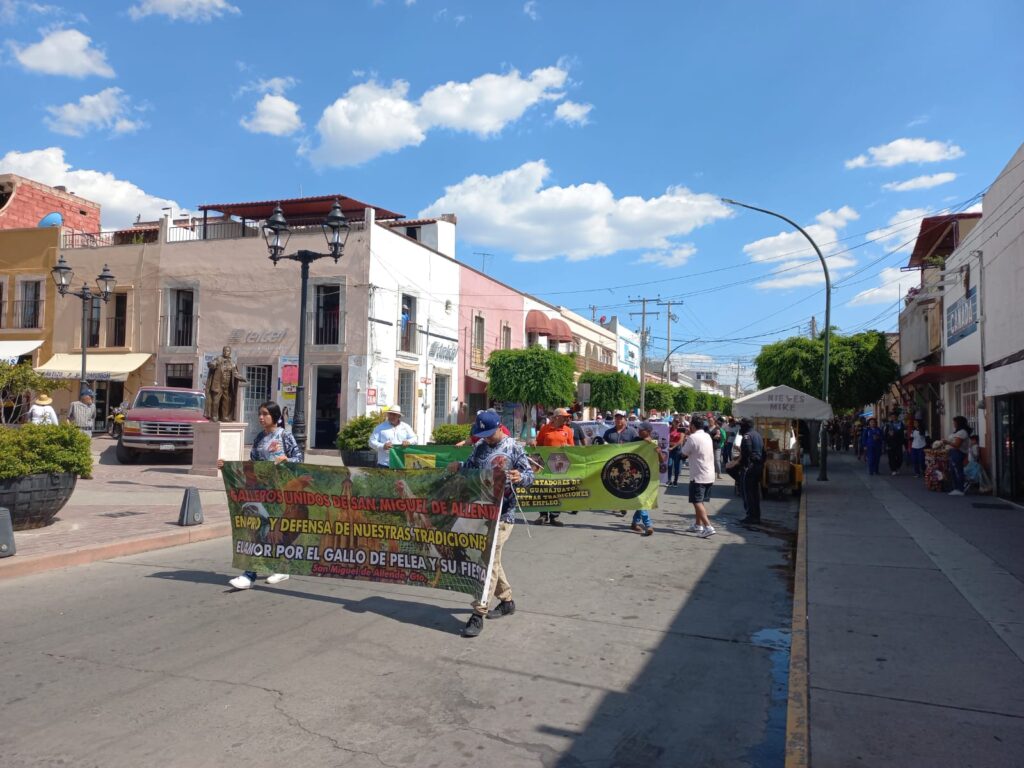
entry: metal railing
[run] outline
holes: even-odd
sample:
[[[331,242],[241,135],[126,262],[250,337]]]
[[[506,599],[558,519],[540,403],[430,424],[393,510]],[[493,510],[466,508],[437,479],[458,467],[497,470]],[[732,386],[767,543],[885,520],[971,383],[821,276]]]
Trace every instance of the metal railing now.
[[[155,227],[144,228],[107,231],[93,233],[77,232],[64,232],[62,236],[62,247],[66,249],[95,248],[123,245],[134,245],[159,242],[159,229]]]
[[[126,317],[110,317],[106,319],[106,347],[126,347]]]
[[[199,217],[188,225],[177,225],[168,227],[167,243],[177,243],[207,240],[218,240],[262,237],[263,221],[240,221],[234,220],[226,221],[220,220],[203,222]],[[322,236],[323,217],[298,217],[294,219],[289,216],[288,223],[291,235],[314,233]],[[365,224],[361,221],[350,222],[350,231],[361,230]]]
[[[475,345],[471,347],[471,365],[473,368],[482,369],[485,365],[485,358],[486,356],[484,347]]]
[[[14,315],[13,318],[13,328],[24,329],[35,329],[42,328],[43,306],[42,298],[33,300],[18,300],[13,302]]]
[[[195,347],[196,343],[199,315],[174,314],[161,316],[161,347]]]
[[[341,340],[341,315],[339,310],[308,312],[310,325],[312,344],[320,346],[337,346]]]
[[[398,346],[398,351],[410,354],[422,355],[423,349],[423,344],[422,335],[418,324],[407,322],[404,328],[399,327]]]

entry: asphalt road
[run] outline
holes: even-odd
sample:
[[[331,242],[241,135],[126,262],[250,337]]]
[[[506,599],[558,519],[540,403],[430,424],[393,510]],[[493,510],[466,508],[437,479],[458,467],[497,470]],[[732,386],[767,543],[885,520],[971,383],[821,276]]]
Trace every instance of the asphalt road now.
[[[719,533],[706,541],[682,532],[692,520],[683,485],[664,496],[653,516],[657,534],[647,539],[629,531],[626,521],[604,511],[567,516],[565,529],[517,526],[504,555],[519,611],[512,617],[488,621],[480,638],[465,640],[458,633],[469,612],[468,599],[455,593],[304,577],[243,592],[230,591],[230,543],[223,539],[0,582],[0,765],[7,767],[263,766],[622,766],[771,766],[783,763],[794,501],[766,502],[767,533],[727,523],[743,515],[729,484],[721,483],[713,506]]]

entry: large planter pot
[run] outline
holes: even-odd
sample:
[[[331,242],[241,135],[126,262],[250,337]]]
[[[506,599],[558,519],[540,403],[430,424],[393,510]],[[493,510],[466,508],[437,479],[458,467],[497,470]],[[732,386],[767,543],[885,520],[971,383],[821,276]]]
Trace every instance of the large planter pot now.
[[[15,531],[42,527],[49,524],[70,498],[76,486],[77,475],[70,473],[36,474],[12,479],[0,480],[0,507],[9,508]]]
[[[377,466],[377,456],[376,452],[371,450],[357,451],[346,451],[342,450],[341,455],[342,459],[346,467],[368,467],[372,468]]]

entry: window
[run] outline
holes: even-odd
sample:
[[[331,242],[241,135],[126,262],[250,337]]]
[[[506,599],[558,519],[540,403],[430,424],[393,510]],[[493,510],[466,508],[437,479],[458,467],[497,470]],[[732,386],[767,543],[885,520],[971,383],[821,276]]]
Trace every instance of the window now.
[[[612,352],[602,347],[600,350],[600,362],[605,364],[612,365],[614,364],[614,357]]]
[[[415,416],[414,409],[415,379],[416,371],[405,369],[399,369],[398,374],[398,384],[397,403],[403,415],[403,419],[413,425]]]
[[[448,418],[450,403],[450,376],[446,374],[435,374],[434,404],[433,408],[434,420],[434,426],[445,423]]]
[[[26,280],[21,283],[21,299],[15,303],[15,327],[24,329],[33,328],[41,328],[42,306],[42,280]]]
[[[166,365],[166,386],[172,387],[193,388],[193,380],[194,366],[190,363],[170,363]]]
[[[124,347],[126,343],[127,297],[126,293],[116,293],[111,300],[112,315],[107,318],[106,341],[106,347]]]
[[[91,348],[99,347],[100,328],[102,305],[102,300],[99,296],[95,296],[89,300],[87,311],[86,334],[87,346]]]
[[[967,420],[973,433],[977,430],[977,417],[978,383],[976,378],[958,383],[954,387],[954,404],[957,409],[957,413],[952,415],[963,415]]]
[[[194,313],[195,305],[194,291],[190,289],[176,289],[171,292],[172,313],[170,327],[170,337],[168,342],[171,346],[184,347],[195,346],[195,317]]]
[[[508,323],[503,323],[501,329],[501,349],[512,349],[512,338],[511,327]]]
[[[405,232],[406,236],[414,240],[419,240],[419,227],[406,227]]]
[[[472,367],[479,368],[484,367],[485,340],[485,318],[481,315],[476,315],[473,319],[472,342],[471,363]]]
[[[338,345],[340,341],[340,318],[341,286],[337,284],[323,284],[315,286],[314,345]]]
[[[403,293],[400,297],[399,332],[399,351],[416,354],[418,352],[418,326],[416,322],[416,306],[417,302],[416,297]]]

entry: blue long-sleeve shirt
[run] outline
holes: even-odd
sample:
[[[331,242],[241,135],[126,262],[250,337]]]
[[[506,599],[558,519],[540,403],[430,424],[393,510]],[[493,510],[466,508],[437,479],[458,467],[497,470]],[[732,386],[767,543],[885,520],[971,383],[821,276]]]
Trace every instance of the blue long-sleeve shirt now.
[[[276,461],[277,457],[284,455],[289,462],[300,463],[304,461],[304,455],[302,450],[291,433],[278,426],[272,433],[260,432],[254,440],[251,448],[250,457],[252,461]]]
[[[476,444],[472,453],[462,465],[461,470],[489,468],[499,466],[495,463],[500,460],[505,470],[516,469],[521,473],[521,479],[516,485],[520,487],[529,487],[534,482],[534,474],[525,451],[512,437],[506,436],[494,446],[482,439]],[[511,483],[505,483],[501,521],[512,524],[515,520],[515,512],[518,507],[518,502],[514,494]]]

